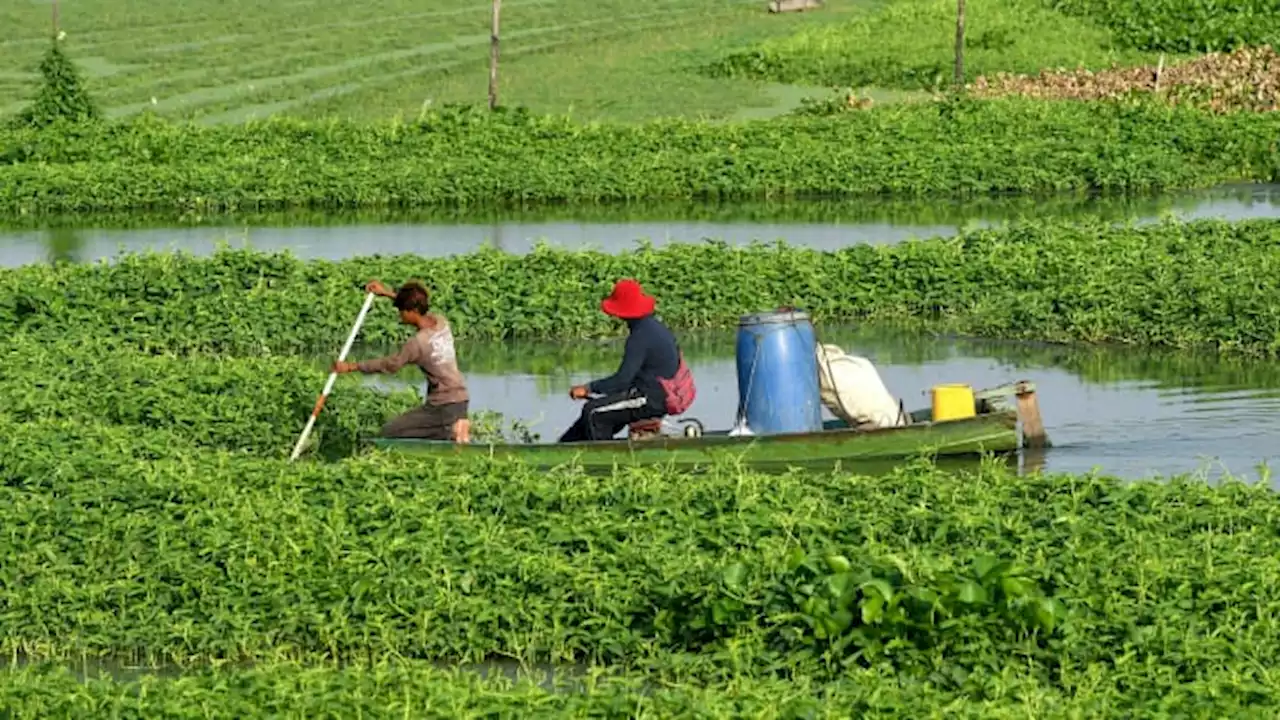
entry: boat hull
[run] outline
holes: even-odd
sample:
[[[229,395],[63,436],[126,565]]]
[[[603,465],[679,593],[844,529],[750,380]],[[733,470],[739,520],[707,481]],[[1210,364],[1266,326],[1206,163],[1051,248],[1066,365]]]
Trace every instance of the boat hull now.
[[[723,434],[707,434],[700,437],[662,437],[640,440],[627,439],[595,442],[523,444],[457,444],[445,441],[375,438],[372,444],[381,450],[439,458],[515,458],[540,467],[578,465],[586,468],[637,465],[696,467],[727,460],[758,468],[870,463],[897,460],[921,454],[945,457],[1011,452],[1019,449],[1018,418],[1015,411],[1002,411],[954,421],[918,424],[869,432],[837,427],[819,432],[733,437]]]

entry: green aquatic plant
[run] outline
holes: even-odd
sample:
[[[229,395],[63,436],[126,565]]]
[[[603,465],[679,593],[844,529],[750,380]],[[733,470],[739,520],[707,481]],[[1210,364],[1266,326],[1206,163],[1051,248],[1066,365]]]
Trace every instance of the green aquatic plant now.
[[[291,357],[214,358],[140,354],[99,339],[43,343],[13,336],[2,356],[8,370],[0,378],[0,397],[7,417],[20,423],[44,420],[126,427],[141,431],[157,429],[187,447],[216,448],[259,456],[284,456],[288,452],[325,381],[326,366]],[[320,416],[311,447],[324,456],[337,457],[353,453],[393,415],[420,401],[415,391],[380,392],[353,384],[330,398]]]
[[[426,278],[433,288],[433,305],[446,314],[460,339],[617,337],[623,328],[598,311],[599,300],[619,277],[635,277],[658,298],[661,317],[681,331],[734,328],[741,315],[791,304],[809,311],[820,325],[881,320],[919,329],[990,337],[1207,349],[1245,355],[1272,356],[1280,351],[1280,309],[1271,301],[1280,290],[1274,244],[1280,240],[1280,221],[1204,221],[1118,226],[1100,222],[1015,224],[1005,228],[972,230],[955,237],[819,251],[780,243],[733,247],[720,241],[639,248],[616,254],[539,247],[525,256],[489,249],[438,260],[412,255],[304,261],[287,254],[225,249],[206,257],[167,253],[126,255],[111,263],[25,267],[0,270],[0,331],[44,342],[65,337],[68,328],[93,328],[95,335],[143,353],[214,353],[239,356],[304,352],[335,353],[360,305],[360,285],[373,276],[395,282],[411,277]],[[377,305],[361,330],[360,341],[382,348],[398,346],[407,335],[387,306]]]
[[[284,460],[370,277],[427,277],[461,337],[618,335],[596,309],[600,295],[622,274],[643,278],[672,324],[690,331],[732,327],[741,312],[801,302],[819,318],[889,317],[919,329],[964,328],[1000,335],[1198,345],[1260,354],[1275,352],[1275,238],[1280,222],[1203,222],[1139,226],[1032,224],[888,247],[859,247],[827,253],[778,245],[735,249],[721,243],[641,248],[618,256],[539,249],[525,258],[491,250],[441,261],[409,256],[306,262],[287,255],[225,250],[206,258],[169,254],[131,255],[113,263],[37,265],[0,271],[0,329],[9,341],[0,378],[0,655],[26,666],[0,669],[0,700],[27,717],[201,713],[211,692],[244,715],[272,707],[311,708],[322,693],[331,712],[385,714],[433,703],[502,716],[552,707],[564,714],[823,716],[965,714],[978,718],[1023,715],[1153,716],[1171,711],[1237,715],[1275,705],[1278,687],[1266,668],[1280,662],[1280,498],[1270,488],[1227,479],[1214,487],[1187,477],[1135,484],[1101,476],[1019,475],[993,461],[953,474],[921,460],[877,476],[796,471],[765,475],[722,462],[694,476],[658,467],[589,475],[572,464],[546,472],[500,458],[464,461],[356,451],[388,415],[419,401],[412,390],[379,391],[348,378],[321,415],[317,448],[330,462]],[[554,689],[490,684],[437,667],[502,662],[577,668],[582,676]],[[512,355],[536,371],[610,365],[604,346],[578,342],[557,356],[512,347],[476,351],[473,368],[502,367]],[[1037,360],[1062,352],[1081,373],[1107,378],[1144,374],[1143,362],[1101,367],[1101,349],[1007,349],[1009,357]],[[71,677],[44,663],[110,667],[162,665],[169,677],[96,679],[66,693]],[[534,439],[528,425],[477,411],[476,437]],[[361,337],[393,346],[406,332],[380,304]],[[938,350],[905,342],[893,352],[923,358]],[[691,358],[718,352],[689,333]],[[291,354],[318,345],[315,360]]]
[[[968,665],[982,660],[964,657],[973,648],[982,652],[995,643],[1048,657],[1046,640],[1059,632],[1069,613],[1061,600],[1046,595],[1024,567],[988,554],[978,555],[964,568],[922,559],[913,564],[898,556],[890,560],[851,558],[837,552],[807,553],[798,547],[792,550],[783,569],[763,581],[751,579],[752,565],[737,561],[718,571],[718,577],[689,593],[663,599],[654,624],[701,651],[750,627],[762,634],[760,642],[772,655],[805,650],[816,652],[832,668],[900,661],[913,652],[945,653],[952,662]]]
[[[1268,488],[1229,482],[1215,488],[1187,479],[1134,484],[1101,477],[1018,476],[994,463],[954,475],[920,462],[879,477],[797,472],[764,476],[722,464],[696,476],[639,468],[590,477],[569,466],[549,473],[506,461],[463,463],[371,455],[334,463],[294,463],[196,447],[134,456],[157,430],[112,431],[88,421],[77,444],[60,421],[18,422],[0,416],[0,518],[10,538],[0,602],[1,651],[35,660],[83,658],[196,666],[213,662],[354,662],[402,659],[465,663],[505,657],[525,662],[588,663],[675,677],[806,675],[832,682],[853,666],[919,679],[945,668],[957,677],[1010,671],[1066,692],[1085,689],[1095,666],[1106,664],[1123,688],[1168,677],[1207,678],[1227,668],[1239,673],[1280,659],[1274,616],[1280,550],[1272,529],[1280,518],[1280,499]],[[1174,653],[1189,635],[1206,640]]]
[[[341,665],[260,664],[250,667],[219,667],[178,674],[125,671],[113,675],[99,669],[42,664],[0,672],[0,700],[15,719],[34,720],[108,715],[118,717],[192,716],[235,719],[274,713],[291,717],[546,717],[550,718],[621,717],[649,720],[676,717],[726,718],[747,716],[769,720],[868,718],[886,720],[907,717],[977,720],[1023,720],[1031,713],[1040,718],[1155,718],[1171,716],[1266,718],[1277,695],[1276,681],[1267,673],[1220,670],[1186,681],[1160,675],[1132,685],[1098,667],[1086,687],[1067,691],[1015,672],[970,674],[958,688],[948,668],[921,682],[898,679],[877,670],[848,669],[840,680],[828,682],[799,674],[784,678],[734,676],[718,681],[687,679],[656,681],[649,674],[602,672],[598,669],[556,668],[532,670],[513,680],[504,675],[511,667],[499,664],[478,668],[439,668],[427,662],[397,661]]]
[[[1152,51],[1181,52],[1208,52],[1229,51],[1242,46],[1272,44],[1280,40],[1280,19],[1271,0],[1155,0],[1138,5],[1120,0],[1044,0],[1045,5],[1073,16],[1087,18],[1109,28],[1118,42],[1127,46]]]
[[[178,210],[196,214],[288,208],[468,207],[633,201],[882,196],[987,196],[997,193],[1047,194],[1064,191],[1140,191],[1178,187],[1207,187],[1231,180],[1272,178],[1276,170],[1274,139],[1280,120],[1268,113],[1221,117],[1190,108],[1169,108],[1156,102],[1110,103],[1047,102],[1010,98],[952,103],[913,103],[827,117],[794,117],[726,123],[671,119],[636,124],[576,122],[568,118],[462,109],[435,110],[415,122],[370,124],[275,119],[243,125],[200,126],[144,118],[87,129],[1,131],[0,212],[12,214],[136,210]]]

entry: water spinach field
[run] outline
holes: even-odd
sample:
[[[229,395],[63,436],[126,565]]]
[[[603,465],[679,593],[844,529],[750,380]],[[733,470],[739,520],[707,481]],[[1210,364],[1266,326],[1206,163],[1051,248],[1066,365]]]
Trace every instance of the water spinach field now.
[[[492,251],[428,262],[409,256],[314,262],[238,249],[207,256],[137,255],[97,264],[27,265],[0,273],[0,323],[7,337],[1,464],[7,542],[4,655],[18,660],[3,675],[3,691],[30,715],[183,711],[216,696],[225,714],[277,706],[293,714],[369,712],[832,716],[954,711],[982,718],[1031,711],[1048,715],[1246,712],[1275,698],[1268,662],[1280,652],[1273,616],[1277,497],[1266,483],[1140,482],[1056,474],[1020,475],[1001,463],[975,464],[954,475],[917,460],[885,475],[797,472],[765,475],[723,463],[689,478],[658,468],[589,475],[570,467],[547,473],[512,462],[448,463],[379,455],[361,445],[389,414],[419,401],[409,389],[387,393],[344,380],[321,416],[316,445],[298,464],[284,459],[325,373],[305,354],[336,343],[359,302],[361,279],[430,274],[462,340],[614,336],[592,306],[625,267],[662,297],[665,318],[682,330],[731,326],[742,306],[795,302],[824,318],[858,317],[916,327],[1043,339],[1206,347],[1241,356],[1274,357],[1280,322],[1268,309],[1276,277],[1270,253],[1280,222],[1199,222],[1130,227],[1062,223],[827,253],[788,247],[675,246],[613,255],[545,249],[520,257]],[[540,683],[459,669],[498,660],[556,673]],[[386,309],[372,314],[362,336],[366,343],[390,343],[400,333]],[[685,282],[694,266],[723,280],[712,285]],[[141,677],[100,668],[163,667]]]
[[[1254,461],[1275,453],[1280,403],[1280,219],[1143,218],[1135,208],[1184,206],[1168,192],[1277,180],[1280,21],[1264,1],[1164,0],[1150,7],[1100,0],[971,0],[957,64],[955,2],[832,0],[806,13],[768,13],[762,3],[505,2],[498,32],[491,3],[169,3],[96,0],[72,4],[19,3],[0,9],[0,83],[0,226],[49,236],[47,250],[0,265],[0,714],[12,718],[91,717],[1272,718],[1280,704],[1280,500],[1270,473],[1194,477],[1192,451]],[[938,382],[1006,382],[1009,367],[1034,370],[1055,448],[945,463],[909,456],[883,467],[756,469],[726,457],[687,472],[658,464],[590,472],[574,461],[547,470],[499,457],[427,458],[380,452],[368,443],[387,419],[422,402],[413,371],[375,382],[340,377],[298,461],[288,456],[373,277],[396,283],[420,277],[453,327],[461,369],[473,381],[472,442],[526,441],[544,405],[559,423],[577,413],[567,387],[617,367],[624,327],[600,313],[600,300],[620,277],[638,278],[681,340],[700,387],[695,412],[722,426],[738,396],[726,338],[743,315],[791,305],[810,312],[821,339],[874,357],[901,396]],[[478,224],[522,213],[581,229],[581,222],[648,212],[668,223],[719,218],[731,201],[757,225],[786,214],[830,229],[827,241],[609,243],[607,249],[454,247],[406,221],[407,251],[363,247],[355,232],[320,252],[228,247],[119,254],[85,263],[78,233],[241,223],[254,227],[295,217],[332,229],[353,218],[447,217]],[[409,335],[381,300],[361,328],[353,357],[381,356]],[[911,241],[842,229],[841,220],[880,221],[903,213],[956,231]],[[484,108],[491,34],[502,35],[495,108]],[[1159,454],[1173,473],[1089,472],[1090,464],[1129,469]],[[997,225],[975,227],[963,207],[996,208]],[[1095,387],[1122,379],[1147,393],[1106,394]]]

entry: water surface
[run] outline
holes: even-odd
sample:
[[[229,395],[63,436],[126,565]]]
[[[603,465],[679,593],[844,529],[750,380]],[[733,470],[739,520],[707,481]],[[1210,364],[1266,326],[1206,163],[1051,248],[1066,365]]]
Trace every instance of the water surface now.
[[[909,201],[878,199],[776,203],[711,203],[687,202],[636,205],[556,206],[524,209],[327,212],[308,211],[220,216],[111,215],[11,218],[0,234],[0,265],[15,266],[57,258],[84,261],[113,257],[124,251],[179,249],[197,254],[210,254],[221,242],[274,251],[286,249],[303,258],[339,259],[356,255],[413,253],[433,258],[469,252],[487,244],[511,253],[526,253],[539,241],[570,249],[590,248],[613,252],[631,248],[642,238],[657,245],[717,238],[736,245],[782,239],[793,245],[830,250],[857,244],[889,244],[913,237],[949,236],[967,227],[983,227],[1021,220],[1101,218],[1107,220],[1149,222],[1168,215],[1185,219],[1218,218],[1231,220],[1280,217],[1280,185],[1249,184],[1144,196],[1116,197],[1055,196],[1043,198],[1016,196],[962,200],[934,199]]]

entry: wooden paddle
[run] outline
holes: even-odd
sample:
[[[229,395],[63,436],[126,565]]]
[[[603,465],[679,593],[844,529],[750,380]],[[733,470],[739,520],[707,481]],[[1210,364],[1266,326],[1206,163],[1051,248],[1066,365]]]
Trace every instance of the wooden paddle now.
[[[315,422],[335,384],[338,372],[331,372],[321,394],[320,394],[290,457],[291,462],[299,456],[306,441],[313,428]],[[375,298],[375,293],[369,292],[366,296],[365,302],[337,359],[339,363],[344,361],[370,309]]]

